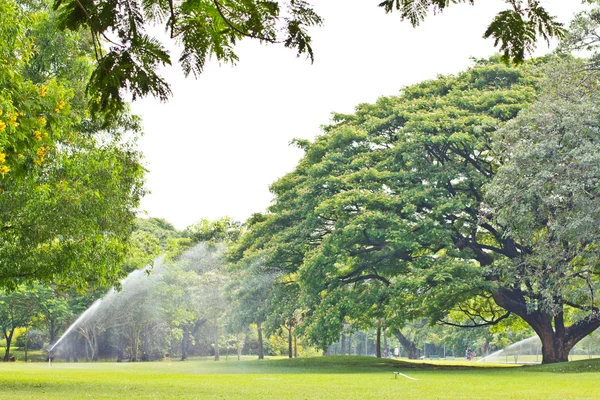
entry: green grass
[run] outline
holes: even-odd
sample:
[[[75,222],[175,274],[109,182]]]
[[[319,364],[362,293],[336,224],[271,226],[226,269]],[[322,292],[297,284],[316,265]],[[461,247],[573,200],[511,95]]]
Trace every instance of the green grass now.
[[[387,399],[591,399],[600,397],[600,360],[585,360],[562,365],[519,367],[504,367],[482,366],[471,363],[412,363],[368,357],[319,357],[315,358],[257,360],[247,359],[239,362],[232,358],[227,361],[215,362],[208,359],[197,359],[184,362],[126,363],[56,363],[51,367],[44,363],[0,363],[0,399],[98,399],[102,398],[191,399]],[[414,381],[402,377],[394,378],[394,370],[418,379]]]

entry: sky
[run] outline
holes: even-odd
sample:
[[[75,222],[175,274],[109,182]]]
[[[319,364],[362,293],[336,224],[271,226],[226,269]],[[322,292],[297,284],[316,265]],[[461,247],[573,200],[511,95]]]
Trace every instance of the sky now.
[[[315,9],[324,19],[324,26],[311,30],[315,59],[313,63],[281,45],[265,45],[249,40],[243,41],[235,48],[240,60],[235,66],[221,65],[214,59],[208,62],[202,75],[197,79],[184,76],[176,62],[173,67],[163,69],[162,74],[172,86],[173,96],[166,104],[150,97],[132,103],[133,111],[142,117],[145,132],[139,143],[148,170],[146,187],[150,192],[141,202],[142,217],[162,217],[182,229],[204,218],[213,220],[227,215],[242,222],[255,212],[264,212],[272,200],[269,185],[293,169],[304,153],[289,144],[295,138],[314,139],[330,121],[332,112],[351,113],[359,103],[372,103],[382,96],[398,95],[401,88],[443,74],[455,74],[473,65],[471,58],[485,58],[494,54],[493,41],[482,39],[483,33],[497,12],[507,8],[503,0],[478,1],[476,6],[461,4],[450,6],[443,14],[431,15],[416,29],[396,14],[387,14],[377,5],[381,0],[313,0]],[[578,0],[541,0],[550,12],[566,23],[581,6]],[[548,53],[548,46],[544,43],[539,46],[536,55]],[[177,48],[165,43],[173,52],[172,59],[177,60]]]

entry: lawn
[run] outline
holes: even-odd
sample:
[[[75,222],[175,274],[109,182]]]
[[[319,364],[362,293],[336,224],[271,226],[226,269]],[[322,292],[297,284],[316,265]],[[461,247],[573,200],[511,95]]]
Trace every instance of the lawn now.
[[[206,399],[477,399],[589,399],[600,398],[600,360],[587,360],[558,365],[526,367],[498,367],[477,365],[411,363],[394,360],[383,360],[370,357],[319,357],[313,358],[256,360],[248,359],[239,362],[232,358],[227,361],[215,362],[208,359],[146,363],[56,363],[51,367],[44,363],[0,363],[0,399],[83,399],[87,398]],[[419,380],[411,380],[401,376],[395,378],[394,370]]]

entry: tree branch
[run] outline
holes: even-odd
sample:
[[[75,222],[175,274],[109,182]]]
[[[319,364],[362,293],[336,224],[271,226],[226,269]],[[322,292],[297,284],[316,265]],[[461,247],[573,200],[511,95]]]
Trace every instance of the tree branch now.
[[[487,326],[492,326],[497,324],[511,315],[511,311],[507,311],[506,313],[495,320],[489,321],[479,324],[475,323],[472,325],[467,325],[452,323],[447,321],[441,320],[437,321],[441,324],[457,327],[466,328],[473,328]]]

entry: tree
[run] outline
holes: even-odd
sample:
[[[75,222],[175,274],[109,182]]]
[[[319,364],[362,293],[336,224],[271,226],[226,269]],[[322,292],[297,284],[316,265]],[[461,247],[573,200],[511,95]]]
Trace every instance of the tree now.
[[[506,227],[505,235],[528,249],[498,270],[497,279],[505,282],[494,296],[495,301],[504,308],[520,316],[535,330],[541,340],[544,360],[566,361],[573,346],[600,326],[599,298],[600,286],[598,263],[600,227],[600,156],[597,151],[600,145],[597,104],[600,92],[597,75],[581,74],[583,62],[568,61],[553,67],[544,93],[538,101],[499,131],[497,138],[497,151],[505,161],[493,179],[486,187],[486,198],[490,203],[496,222]]]
[[[6,343],[4,362],[9,361],[11,344],[16,329],[22,327],[27,327],[37,310],[37,303],[31,293],[22,287],[10,293],[4,292],[0,293],[0,327]]]
[[[270,1],[248,0],[237,1],[225,0],[181,1],[183,2],[145,0],[141,2],[129,2],[122,0],[92,0],[84,2],[73,0],[55,0],[55,6],[61,14],[60,24],[61,28],[76,29],[84,28],[91,30],[97,64],[88,86],[96,110],[122,108],[125,90],[130,90],[133,99],[151,94],[165,101],[171,93],[168,83],[158,73],[159,66],[171,63],[171,57],[158,41],[147,34],[143,26],[149,23],[163,25],[172,39],[183,45],[183,51],[179,61],[186,75],[201,73],[207,60],[213,56],[220,62],[235,63],[238,59],[233,46],[245,37],[268,43],[280,43],[298,51],[298,55],[307,54],[310,59],[314,58],[308,28],[322,24],[322,19],[305,0],[278,0]],[[523,62],[526,53],[534,50],[538,36],[548,41],[552,37],[561,37],[564,33],[562,26],[540,4],[539,0],[507,0],[509,8],[497,15],[486,30],[484,37],[494,39],[506,61]],[[440,12],[455,2],[474,4],[475,0],[384,0],[379,4],[387,13],[397,10],[403,19],[407,19],[416,27],[431,11]]]
[[[29,291],[35,299],[39,314],[37,324],[46,327],[48,334],[49,344],[54,344],[58,338],[60,333],[64,328],[65,324],[72,315],[72,311],[69,306],[67,294],[60,295],[54,288],[36,283]]]
[[[245,332],[250,324],[256,324],[257,330],[258,352],[258,359],[264,359],[263,325],[267,318],[270,308],[270,302],[275,281],[275,275],[264,272],[264,265],[259,261],[253,261],[245,260],[244,262],[229,269],[230,281],[226,291],[229,299],[229,325],[234,332]]]
[[[493,150],[493,133],[536,99],[543,75],[543,60],[535,61],[518,68],[498,64],[493,61],[480,61],[475,67],[455,77],[443,77],[406,88],[399,97],[379,99],[375,105],[360,105],[354,115],[336,115],[338,123],[329,127],[314,143],[300,142],[307,152],[296,169],[272,186],[276,196],[270,219],[282,221],[276,235],[271,235],[264,247],[272,254],[287,254],[294,262],[293,275],[301,291],[302,306],[306,307],[305,324],[316,329],[337,329],[347,312],[340,299],[367,294],[370,308],[384,307],[384,314],[397,328],[414,319],[428,317],[431,322],[453,322],[444,318],[449,314],[461,311],[467,318],[467,326],[493,325],[509,317],[512,311],[503,299],[504,293],[510,293],[516,282],[504,275],[508,264],[530,252],[529,245],[507,234],[507,226],[497,219],[484,199],[484,185],[491,182],[503,161]],[[326,343],[339,335],[339,330],[329,335],[319,334]],[[522,309],[531,309],[526,299],[516,299]],[[546,353],[544,363],[563,360]],[[525,313],[516,313],[529,323],[533,323]],[[327,314],[338,323],[325,324]]]
[[[135,139],[139,131],[139,120],[125,111],[105,118],[90,118],[85,99],[85,79],[90,70],[90,59],[85,56],[85,36],[79,33],[60,33],[52,22],[53,15],[45,10],[43,3],[25,3],[18,5],[10,1],[3,1],[0,50],[7,63],[2,65],[1,79],[6,80],[0,100],[4,120],[0,125],[6,131],[9,142],[0,143],[0,159],[7,164],[0,181],[0,213],[2,221],[0,228],[0,286],[14,288],[20,283],[38,280],[66,286],[75,285],[81,289],[87,286],[104,286],[117,283],[122,274],[120,265],[128,251],[128,243],[137,207],[144,192],[141,156],[135,147]],[[49,47],[61,54],[72,52],[74,61],[58,62],[49,52]],[[84,78],[69,80],[80,73]],[[54,46],[43,46],[48,42],[53,42]]]

